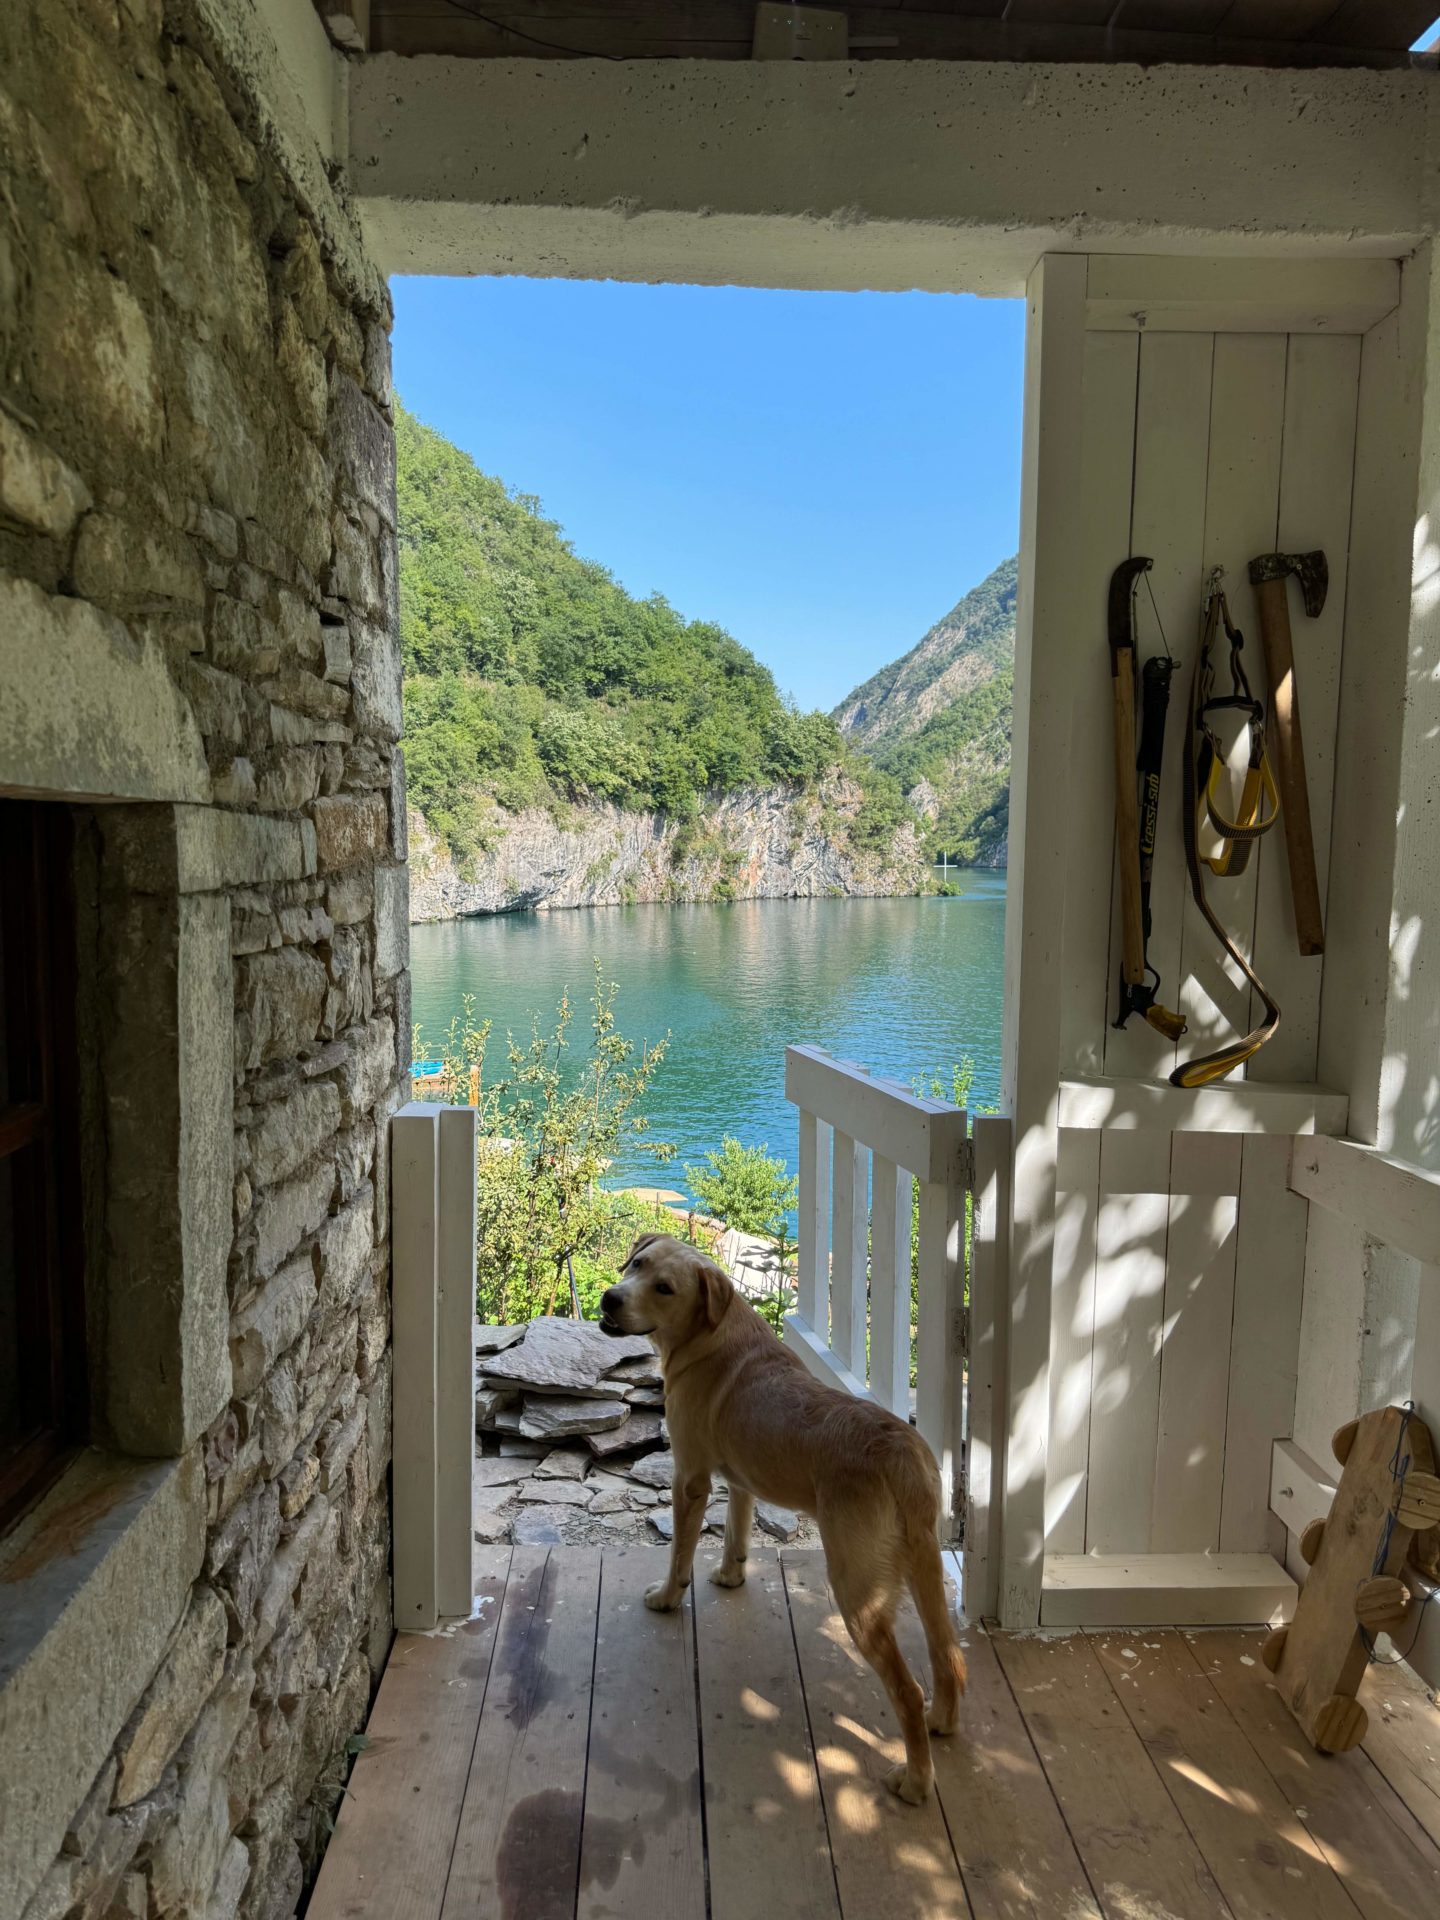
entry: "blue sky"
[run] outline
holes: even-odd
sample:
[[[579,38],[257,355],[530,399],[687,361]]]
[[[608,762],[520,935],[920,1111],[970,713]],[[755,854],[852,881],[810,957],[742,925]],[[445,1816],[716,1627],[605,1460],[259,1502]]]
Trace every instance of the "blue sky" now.
[[[395,386],[407,406],[517,490],[537,495],[583,556],[602,562],[637,596],[660,590],[686,616],[717,620],[764,660],[800,705],[830,707],[873,671],[906,650],[967,590],[1017,548],[1023,303],[925,294],[835,294],[515,279],[396,279]]]

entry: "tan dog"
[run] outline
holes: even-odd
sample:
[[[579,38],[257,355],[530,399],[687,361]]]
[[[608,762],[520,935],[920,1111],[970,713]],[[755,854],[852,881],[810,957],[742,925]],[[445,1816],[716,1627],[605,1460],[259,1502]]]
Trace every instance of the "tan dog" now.
[[[669,1434],[674,1453],[673,1538],[669,1576],[646,1593],[646,1605],[661,1612],[678,1606],[689,1583],[714,1473],[723,1476],[730,1488],[722,1562],[710,1577],[724,1588],[743,1582],[756,1496],[813,1515],[818,1522],[835,1599],[854,1642],[885,1684],[903,1730],[907,1761],[888,1775],[886,1785],[912,1805],[925,1801],[933,1779],[924,1696],[901,1654],[892,1629],[902,1588],[908,1586],[923,1624],[935,1679],[928,1729],[941,1735],[953,1732],[967,1672],[949,1618],[937,1534],[941,1483],[932,1454],[912,1428],[886,1410],[819,1384],[707,1256],[667,1235],[650,1233],[634,1242],[618,1284],[603,1295],[601,1325],[610,1334],[649,1334],[661,1357]]]

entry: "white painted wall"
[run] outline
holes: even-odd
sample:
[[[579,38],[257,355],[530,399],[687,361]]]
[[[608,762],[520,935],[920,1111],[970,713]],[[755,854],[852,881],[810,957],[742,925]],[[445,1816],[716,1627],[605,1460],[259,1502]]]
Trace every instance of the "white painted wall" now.
[[[1435,922],[1440,910],[1440,757],[1434,749],[1440,714],[1440,316],[1433,251],[1426,246],[1403,270],[1401,304],[1363,339],[1348,625],[1367,642],[1345,653],[1340,694],[1341,750],[1336,772],[1331,934],[1320,1023],[1319,1071],[1350,1092],[1349,1135],[1423,1167],[1440,1170],[1440,970],[1435,959]],[[1415,1260],[1376,1241],[1350,1220],[1312,1207],[1306,1262],[1295,1436],[1306,1450],[1323,1459],[1333,1428],[1362,1411],[1429,1390],[1414,1355],[1423,1273]],[[1440,1404],[1420,1409],[1440,1431]]]
[[[1352,489],[1362,344],[1359,334],[1328,332],[1322,311],[1295,333],[1281,266],[1247,284],[1251,322],[1217,290],[1216,326],[1200,308],[1165,331],[1093,331],[1107,307],[1097,300],[1085,339],[1080,557],[1073,579],[1072,641],[1088,669],[1073,678],[1063,895],[1059,1072],[1099,1083],[1153,1082],[1256,1018],[1240,977],[1230,978],[1188,892],[1180,814],[1180,778],[1203,583],[1212,565],[1224,566],[1233,617],[1247,633],[1251,678],[1264,690],[1263,654],[1245,567],[1252,555],[1279,546],[1324,546],[1332,567],[1331,597],[1317,622],[1292,609],[1322,893],[1326,885],[1347,616]],[[1285,1009],[1281,1029],[1242,1082],[1217,1092],[1225,1132],[1062,1127],[1058,1136],[1050,1352],[1045,1544],[1051,1553],[1245,1553],[1283,1548],[1283,1531],[1269,1514],[1272,1441],[1293,1430],[1308,1207],[1287,1188],[1290,1138],[1268,1131],[1265,1087],[1316,1081],[1325,962],[1301,960],[1295,948],[1284,846],[1278,827],[1241,880],[1212,882],[1210,897]],[[1104,596],[1111,568],[1128,552],[1154,555],[1153,592],[1138,596],[1142,656],[1161,646],[1155,611],[1179,666],[1172,688],[1151,949],[1168,1003],[1183,1010],[1191,1029],[1177,1049],[1139,1021],[1112,1028],[1120,934],[1113,862],[1110,688],[1105,649]],[[1095,1118],[1105,1106],[1093,1098],[1066,1106]],[[1336,288],[1338,318],[1364,319]]]

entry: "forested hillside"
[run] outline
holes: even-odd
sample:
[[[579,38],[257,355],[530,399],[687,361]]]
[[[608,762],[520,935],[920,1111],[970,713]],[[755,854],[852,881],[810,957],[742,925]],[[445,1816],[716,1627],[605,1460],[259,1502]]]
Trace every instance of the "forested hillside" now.
[[[925,824],[925,843],[932,857],[979,863],[1003,861],[1007,836],[1017,560],[1007,560],[967,595],[906,654],[873,676],[834,710],[841,732],[864,748],[878,768],[894,776]]]
[[[397,406],[400,614],[405,666],[406,760],[410,799],[461,870],[504,835],[508,818],[528,808],[554,811],[601,804],[681,821],[699,817],[702,797],[772,785],[804,792],[841,769],[863,794],[842,825],[855,847],[879,851],[909,817],[894,777],[873,768],[846,744],[829,715],[798,712],[780,696],[771,673],[721,627],[683,618],[662,597],[635,600],[600,565],[581,559],[534,498],[513,494],[437,433]]]

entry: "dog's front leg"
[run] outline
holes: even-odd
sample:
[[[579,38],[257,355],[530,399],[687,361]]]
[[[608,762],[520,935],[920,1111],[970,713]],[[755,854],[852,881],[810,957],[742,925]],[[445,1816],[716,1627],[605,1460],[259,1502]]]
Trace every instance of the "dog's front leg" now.
[[[712,1481],[709,1474],[684,1476],[677,1472],[672,1489],[673,1534],[668,1578],[646,1590],[645,1605],[652,1610],[669,1611],[678,1607],[691,1581],[695,1551],[702,1531]]]

